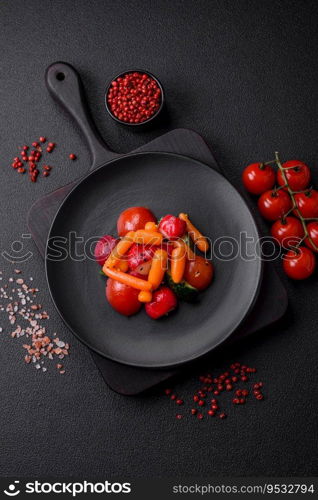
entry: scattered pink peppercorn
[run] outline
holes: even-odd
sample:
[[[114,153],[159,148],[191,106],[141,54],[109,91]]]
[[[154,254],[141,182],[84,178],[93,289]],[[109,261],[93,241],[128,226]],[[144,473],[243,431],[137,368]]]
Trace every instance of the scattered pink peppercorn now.
[[[76,160],[76,155],[72,153],[73,154],[69,154],[69,158],[72,160]]]
[[[46,137],[42,136],[39,138],[39,140],[41,143],[45,143],[46,141]]]

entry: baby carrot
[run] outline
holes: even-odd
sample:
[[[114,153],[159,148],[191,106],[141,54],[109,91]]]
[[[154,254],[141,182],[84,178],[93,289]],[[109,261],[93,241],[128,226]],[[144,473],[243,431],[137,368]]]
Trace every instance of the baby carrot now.
[[[144,291],[152,291],[152,284],[149,282],[142,279],[123,272],[118,270],[113,269],[106,267],[103,271],[107,276],[119,282],[136,289]]]
[[[188,260],[195,260],[196,255],[188,244],[182,240],[177,240],[173,242],[173,243],[175,247],[181,246],[184,248],[184,252],[186,253]]]
[[[200,251],[205,252],[207,252],[209,248],[209,244],[207,240],[202,234],[192,223],[189,219],[187,214],[181,213],[180,212],[179,217],[179,218],[185,222],[187,227],[187,230],[190,235],[191,238]]]
[[[187,254],[186,253],[184,245],[178,245],[177,247],[172,250],[171,257],[171,276],[174,283],[179,283],[182,281],[185,269],[186,261]]]
[[[125,273],[126,272],[127,272],[129,267],[128,262],[127,260],[119,259],[116,264],[115,266],[116,268],[117,269]]]
[[[155,231],[156,233],[157,229],[157,225],[153,222],[147,222],[144,229],[147,231],[151,231],[151,232]]]
[[[104,267],[110,267],[110,268],[114,267],[119,264],[118,263],[121,257],[123,257],[135,241],[133,240],[135,233],[132,231],[130,231],[120,240],[109,256],[105,263],[103,267],[103,273],[104,271]]]
[[[168,255],[166,251],[162,249],[157,249],[154,254],[151,266],[148,277],[148,281],[152,284],[153,288],[154,289],[158,288],[164,277],[165,272],[167,268]]]
[[[134,242],[140,244],[144,244],[157,245],[157,246],[161,245],[161,244],[163,240],[163,235],[160,233],[156,231],[137,230],[135,233],[134,238]]]
[[[138,300],[143,303],[146,303],[151,302],[152,298],[152,293],[149,291],[140,291],[138,295]]]

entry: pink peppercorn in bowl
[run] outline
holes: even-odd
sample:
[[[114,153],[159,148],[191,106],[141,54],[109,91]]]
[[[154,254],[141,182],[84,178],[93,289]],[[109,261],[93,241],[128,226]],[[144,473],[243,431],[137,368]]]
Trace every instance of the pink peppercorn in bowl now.
[[[158,117],[164,105],[164,93],[162,85],[157,78],[148,71],[140,70],[129,70],[118,75],[109,83],[106,89],[105,102],[107,111],[114,120],[121,124],[138,127],[148,124]]]

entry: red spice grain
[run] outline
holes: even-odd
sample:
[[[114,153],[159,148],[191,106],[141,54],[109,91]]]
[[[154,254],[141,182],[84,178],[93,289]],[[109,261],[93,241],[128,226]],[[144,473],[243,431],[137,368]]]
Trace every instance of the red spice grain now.
[[[160,88],[156,80],[146,73],[132,72],[119,77],[112,82],[106,97],[108,108],[115,117],[124,122],[132,124],[137,123],[141,123],[152,117],[158,110],[160,106],[162,97]]]
[[[41,143],[45,143],[46,141],[46,137],[42,136],[39,138],[39,140]]]
[[[11,338],[16,339],[23,338],[24,342],[21,347],[28,352],[24,352],[23,357],[26,364],[31,364],[38,370],[44,372],[48,371],[46,365],[49,360],[54,360],[55,354],[52,348],[54,342],[58,339],[59,344],[64,346],[61,355],[57,357],[61,359],[69,355],[69,345],[59,340],[56,336],[56,333],[49,335],[47,329],[42,320],[50,318],[45,311],[40,312],[42,305],[35,303],[36,297],[39,290],[34,287],[30,287],[27,280],[20,277],[17,280],[10,276],[5,284],[0,285],[0,311],[8,314],[8,319],[11,326],[9,333]],[[21,270],[14,269],[15,274],[22,275]],[[3,276],[0,270],[0,280],[3,284]],[[32,276],[29,281],[33,281]]]
[[[197,413],[197,409],[193,408],[192,407],[191,412],[192,415],[196,415]]]
[[[176,417],[179,421],[180,420],[184,417],[180,414],[177,414]]]
[[[72,160],[76,160],[76,155],[72,153],[73,154],[69,154],[69,158]]]

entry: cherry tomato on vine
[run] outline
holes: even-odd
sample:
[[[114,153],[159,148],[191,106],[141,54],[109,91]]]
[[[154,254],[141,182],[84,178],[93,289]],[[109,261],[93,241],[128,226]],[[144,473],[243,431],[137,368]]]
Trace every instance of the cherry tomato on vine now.
[[[287,276],[295,280],[302,280],[307,278],[311,276],[315,270],[316,264],[316,260],[315,256],[311,250],[303,246],[298,248],[298,250],[289,250],[283,258],[283,268]]]
[[[296,160],[291,160],[286,162],[282,165],[285,170],[284,172],[288,182],[290,188],[294,191],[300,191],[306,189],[309,185],[311,179],[311,175],[310,168],[304,163],[300,161]],[[278,170],[277,175],[277,180],[279,185],[283,186],[286,184],[282,174],[281,170]]]
[[[302,217],[307,218],[318,218],[318,191],[313,189],[309,191],[302,193],[298,193],[294,195],[296,204]],[[298,216],[297,210],[294,210],[294,214]]]
[[[130,231],[135,231],[140,229],[144,229],[145,224],[148,222],[156,222],[156,219],[152,212],[146,207],[130,207],[122,212],[119,217],[117,223],[117,227],[118,235],[121,237],[125,236],[126,233]]]
[[[265,219],[269,220],[274,221],[284,216],[292,207],[292,201],[289,195],[286,191],[282,190],[269,190],[261,195],[258,201],[258,207],[261,214]]]
[[[243,184],[246,190],[252,194],[259,195],[270,189],[274,187],[275,181],[275,172],[273,168],[269,165],[265,165],[261,163],[254,163],[247,166],[244,170],[242,174],[242,178]]]
[[[184,278],[190,285],[199,290],[203,290],[207,288],[210,284],[213,278],[214,271],[212,263],[203,257],[197,255],[194,260],[187,261],[184,274]]]
[[[305,241],[305,242],[308,247],[315,252],[318,252],[318,222],[314,221],[307,224],[307,230],[312,241],[312,244],[311,242],[307,237]]]
[[[300,220],[295,217],[289,216],[285,218],[278,220],[272,225],[271,230],[271,234],[278,244],[284,248],[288,248],[293,245],[296,245],[303,238],[304,234],[304,230]]]

